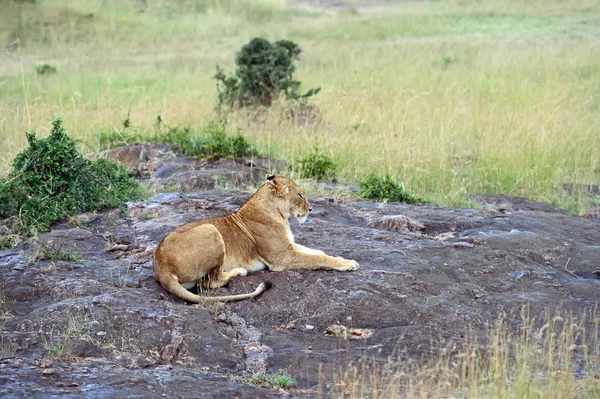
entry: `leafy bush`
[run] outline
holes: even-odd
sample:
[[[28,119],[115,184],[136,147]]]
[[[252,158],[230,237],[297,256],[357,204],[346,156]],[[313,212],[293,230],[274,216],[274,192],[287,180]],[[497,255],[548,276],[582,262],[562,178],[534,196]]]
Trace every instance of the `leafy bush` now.
[[[335,178],[335,173],[337,169],[337,166],[332,158],[320,150],[318,146],[314,145],[308,152],[308,153],[300,157],[296,160],[297,168],[302,178],[312,178],[317,180],[330,179]]]
[[[38,75],[47,75],[54,74],[57,72],[57,68],[55,66],[48,64],[43,64],[36,66],[36,71]]]
[[[371,173],[366,178],[364,181],[360,182],[360,190],[359,194],[366,199],[370,199],[394,202],[415,203],[423,201],[406,191],[403,185],[395,182],[390,175],[381,176]]]
[[[0,187],[0,216],[19,216],[18,223],[13,228],[20,233],[31,234],[38,230],[47,228],[53,223],[77,212],[83,212],[121,206],[127,201],[141,197],[141,190],[136,181],[128,175],[126,171],[115,163],[102,159],[91,161],[84,159],[78,151],[74,142],[65,132],[60,118],[56,118],[52,123],[52,130],[48,138],[38,139],[34,132],[27,133],[29,147],[15,157],[10,174]]]
[[[262,38],[254,38],[237,52],[235,61],[237,66],[235,76],[227,77],[221,68],[217,65],[217,72],[214,76],[217,82],[219,105],[234,106],[241,107],[251,105],[270,106],[273,100],[282,95],[288,100],[301,100],[316,94],[321,88],[311,89],[302,95],[298,93],[300,82],[293,79],[295,68],[294,63],[299,57],[301,50],[297,44],[288,40],[282,40],[272,43]]]

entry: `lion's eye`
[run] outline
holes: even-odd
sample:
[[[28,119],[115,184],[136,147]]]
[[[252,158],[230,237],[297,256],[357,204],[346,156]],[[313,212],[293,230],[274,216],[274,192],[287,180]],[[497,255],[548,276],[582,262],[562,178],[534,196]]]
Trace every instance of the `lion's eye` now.
[[[298,194],[301,199],[304,199],[304,195],[301,193]]]

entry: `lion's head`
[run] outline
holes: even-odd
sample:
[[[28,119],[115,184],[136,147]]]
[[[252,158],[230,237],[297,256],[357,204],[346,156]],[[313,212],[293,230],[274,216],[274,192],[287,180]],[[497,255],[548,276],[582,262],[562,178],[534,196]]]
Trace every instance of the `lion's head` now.
[[[268,175],[266,185],[269,189],[269,191],[273,198],[273,201],[279,209],[282,214],[285,218],[297,218],[300,223],[303,223],[308,215],[312,208],[309,203],[302,190],[297,184],[287,177],[281,176]]]

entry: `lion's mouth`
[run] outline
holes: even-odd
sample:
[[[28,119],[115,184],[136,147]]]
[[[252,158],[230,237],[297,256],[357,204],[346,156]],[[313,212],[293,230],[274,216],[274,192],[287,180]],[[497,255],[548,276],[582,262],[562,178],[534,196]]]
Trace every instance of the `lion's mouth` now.
[[[297,215],[296,218],[298,221],[298,222],[302,224],[303,223],[307,220],[307,216],[309,215]]]

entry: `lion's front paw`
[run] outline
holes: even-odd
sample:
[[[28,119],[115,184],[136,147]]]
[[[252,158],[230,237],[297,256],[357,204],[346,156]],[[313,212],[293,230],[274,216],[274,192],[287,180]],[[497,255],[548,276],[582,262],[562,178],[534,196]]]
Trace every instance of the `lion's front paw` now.
[[[359,263],[353,260],[345,260],[344,263],[343,267],[338,270],[347,271],[353,271],[359,269]]]

